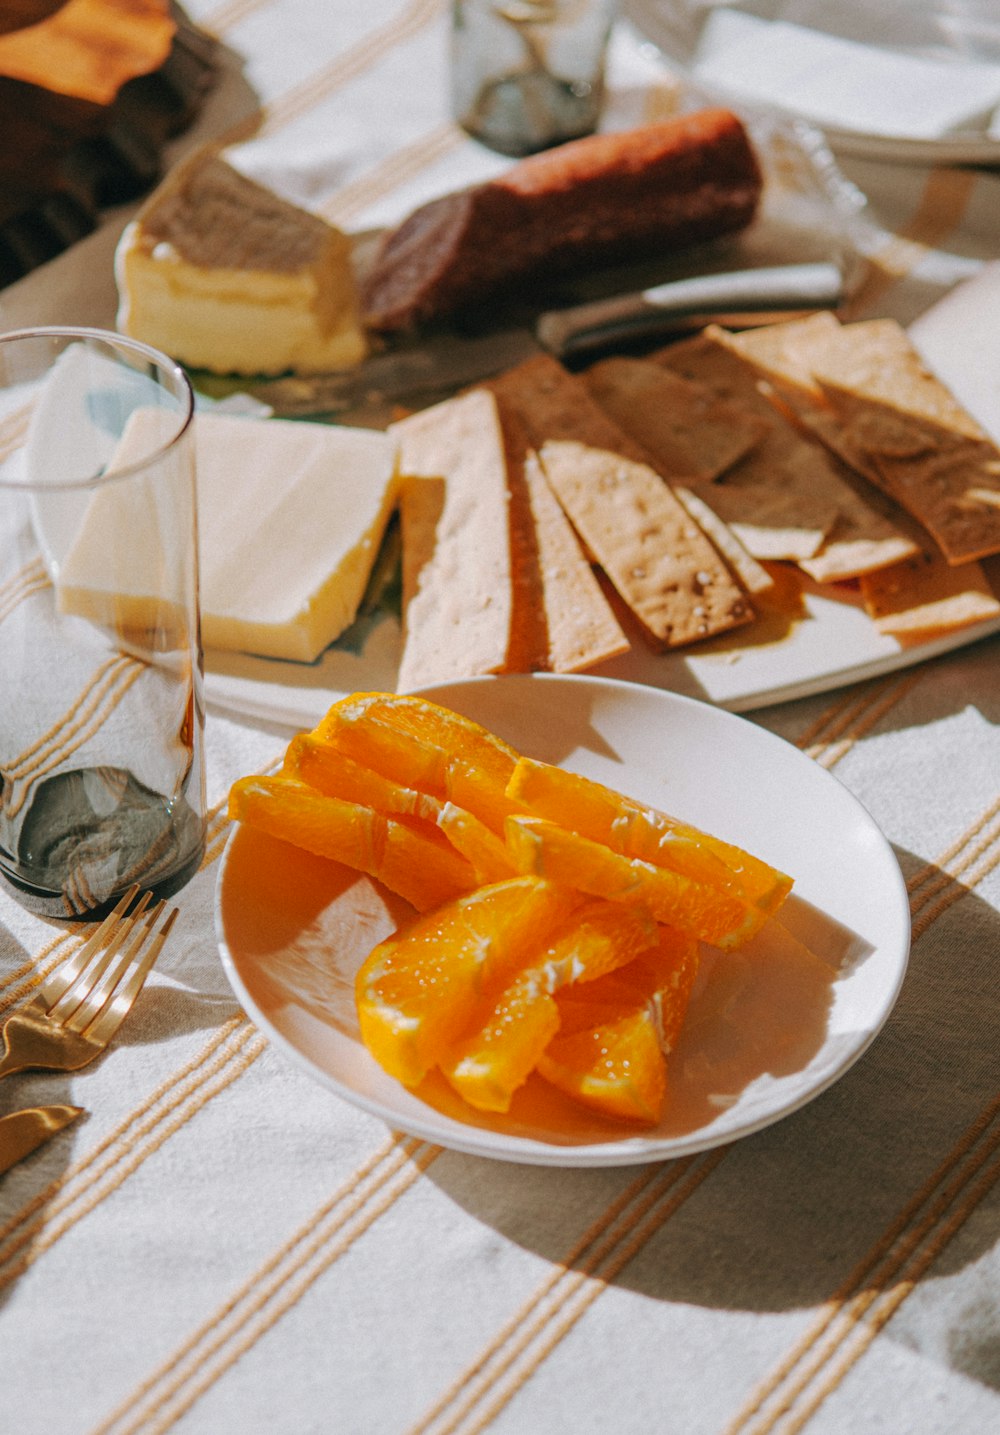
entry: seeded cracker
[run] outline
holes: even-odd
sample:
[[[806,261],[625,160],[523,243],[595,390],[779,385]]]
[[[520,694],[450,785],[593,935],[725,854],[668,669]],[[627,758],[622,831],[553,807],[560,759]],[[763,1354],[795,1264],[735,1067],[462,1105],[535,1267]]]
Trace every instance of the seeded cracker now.
[[[522,418],[530,442],[537,449],[545,475],[575,529],[643,627],[653,647],[672,648],[753,620],[753,613],[745,596],[715,549],[662,479],[644,460],[644,452],[595,405],[584,384],[547,356],[537,357],[504,374],[488,386]]]

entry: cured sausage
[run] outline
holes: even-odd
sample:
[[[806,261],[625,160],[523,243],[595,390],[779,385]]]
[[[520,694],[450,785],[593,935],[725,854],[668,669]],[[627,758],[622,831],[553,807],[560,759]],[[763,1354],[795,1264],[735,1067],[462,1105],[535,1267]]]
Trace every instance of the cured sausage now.
[[[763,185],[760,165],[744,126],[733,112],[719,108],[698,111],[629,131],[591,136],[524,159],[494,180],[454,192],[423,205],[383,238],[361,293],[365,320],[369,328],[388,332],[416,328],[498,295],[518,282],[622,260],[662,254],[747,227],[756,213]]]

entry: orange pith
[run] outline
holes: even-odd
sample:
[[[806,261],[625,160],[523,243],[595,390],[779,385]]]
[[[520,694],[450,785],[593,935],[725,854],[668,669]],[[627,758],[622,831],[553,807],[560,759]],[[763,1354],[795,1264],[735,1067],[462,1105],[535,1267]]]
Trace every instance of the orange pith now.
[[[609,847],[621,855],[667,867],[700,881],[725,887],[770,914],[778,908],[791,887],[791,879],[754,855],[624,796],[595,781],[546,763],[523,757],[517,763],[507,787],[507,796],[529,811]]]
[[[420,829],[408,819],[386,817],[362,805],[330,797],[290,777],[275,776],[241,778],[230,791],[229,814],[234,820],[248,823],[275,837],[375,877],[422,912],[474,887],[476,879],[472,867],[429,823]]]
[[[640,901],[648,907],[656,919],[722,948],[732,948],[744,940],[764,921],[764,914],[730,893],[635,858],[626,858],[600,843],[580,836],[546,819],[516,815],[508,818],[505,829],[508,850],[517,869],[578,887],[582,891],[613,900]]]
[[[522,876],[474,890],[414,920],[373,949],[361,967],[356,980],[357,1005],[363,1041],[382,1066],[409,1087],[418,1084],[428,1070],[449,1054],[464,1032],[482,1025],[501,993],[545,943],[552,928],[569,913],[576,898],[574,892],[537,878]]]

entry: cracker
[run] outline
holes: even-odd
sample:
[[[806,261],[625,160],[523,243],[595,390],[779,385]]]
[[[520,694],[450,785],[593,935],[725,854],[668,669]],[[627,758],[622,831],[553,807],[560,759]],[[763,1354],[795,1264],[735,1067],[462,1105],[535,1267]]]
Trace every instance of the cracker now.
[[[539,580],[539,609],[544,615],[545,649],[534,665],[554,672],[579,672],[628,651],[630,645],[582,551],[573,530],[547,482],[538,455],[532,452],[525,458],[524,475],[536,543]]]
[[[513,613],[513,589],[504,444],[496,405],[490,393],[474,391],[427,409],[389,426],[400,445],[400,464],[403,477],[444,480],[443,494],[406,483],[402,510],[405,587],[409,594],[404,613],[404,643],[398,680],[401,691],[458,677],[504,671],[507,660]],[[408,545],[410,578],[406,579]]]
[[[704,536],[681,507],[684,518],[678,525],[672,506],[680,506],[653,470],[611,451],[568,440],[554,440],[542,444],[539,455],[547,480],[595,557],[656,647],[677,647],[750,621],[753,615],[749,602],[717,558],[712,569],[697,567],[696,555],[704,546]]]
[[[957,565],[1000,552],[1000,449],[951,393],[927,368],[906,334],[893,320],[879,320],[843,326],[829,352],[814,361],[814,373],[827,401],[875,470],[883,488],[930,533],[949,563]]]
[[[732,486],[725,483],[714,484],[703,490],[695,490],[728,526],[755,559],[763,561],[799,561],[816,557],[839,519],[839,510],[833,502],[823,506],[813,501],[805,501],[798,490],[761,480]]]
[[[935,631],[953,630],[1000,616],[1000,603],[981,565],[976,562],[950,566],[938,555],[925,554],[861,580],[860,588],[866,610],[879,632],[903,637]]]
[[[675,485],[673,490],[690,515],[710,538],[731,569],[746,592],[754,596],[769,591],[774,585],[774,578],[761,564],[730,525],[726,523],[713,500],[719,486],[706,485],[701,493],[681,485]]]
[[[767,422],[744,405],[722,399],[706,386],[691,381],[647,360],[617,357],[594,364],[583,377],[592,396],[605,411],[646,450],[653,465],[666,479],[681,478],[686,482],[703,482],[717,478],[759,443],[768,430]]]
[[[599,409],[584,384],[547,356],[539,356],[507,372],[488,386],[519,415],[540,457],[544,473],[574,528],[642,624],[648,640],[657,648],[675,647],[752,620],[752,608],[715,548],[654,469],[645,460],[644,450]]]
[[[920,547],[889,517],[863,498],[842,473],[836,460],[820,442],[803,434],[764,394],[753,366],[728,342],[725,331],[711,325],[701,334],[660,351],[653,357],[659,363],[712,388],[723,397],[769,415],[772,427],[758,446],[736,464],[721,480],[727,488],[747,488],[745,521],[760,526],[759,495],[768,491],[783,495],[785,528],[824,529],[824,543],[813,556],[794,558],[812,578],[822,582],[847,580],[918,554]],[[758,550],[742,535],[756,558],[772,556],[775,548]],[[724,515],[730,524],[739,520],[728,510]],[[836,512],[836,523],[829,527],[831,510]]]

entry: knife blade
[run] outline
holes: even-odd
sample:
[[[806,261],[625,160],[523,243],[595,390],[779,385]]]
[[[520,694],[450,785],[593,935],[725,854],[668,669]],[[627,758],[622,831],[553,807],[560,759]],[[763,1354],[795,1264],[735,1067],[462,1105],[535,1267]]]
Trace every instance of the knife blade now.
[[[355,370],[326,375],[276,378],[243,386],[245,391],[283,417],[329,416],[360,423],[391,415],[392,405],[425,406],[468,384],[494,376],[523,360],[547,352],[562,360],[615,343],[690,329],[695,320],[835,308],[845,295],[844,275],[839,264],[827,261],[757,267],[674,280],[647,289],[544,312],[530,325],[481,334],[436,334],[375,356]]]
[[[32,1153],[84,1113],[84,1108],[63,1104],[26,1109],[0,1117],[0,1175]]]

